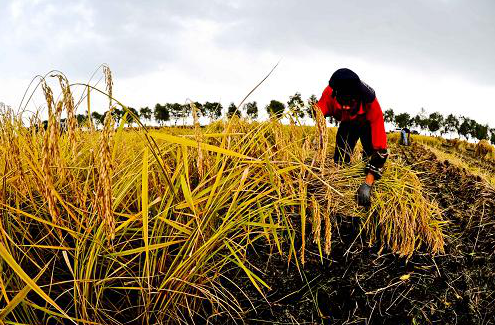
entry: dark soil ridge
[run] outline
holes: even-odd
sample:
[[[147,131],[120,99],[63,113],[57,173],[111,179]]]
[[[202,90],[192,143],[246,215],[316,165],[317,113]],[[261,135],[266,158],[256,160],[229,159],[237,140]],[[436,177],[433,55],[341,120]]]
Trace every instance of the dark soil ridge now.
[[[293,258],[289,263],[288,258],[270,250],[269,246],[260,241],[247,254],[248,263],[259,270],[258,274],[273,290],[267,291],[265,301],[242,272],[228,275],[251,300],[246,300],[236,287],[223,283],[236,294],[246,312],[241,319],[218,317],[209,318],[211,322],[259,324],[264,322],[278,324],[495,324],[495,193],[481,179],[445,161],[439,161],[432,152],[419,145],[408,147],[394,148],[398,159],[404,159],[414,170],[423,172],[422,179],[430,198],[436,200],[444,210],[444,218],[449,221],[448,228],[450,236],[446,238],[445,254],[433,256],[426,252],[416,253],[408,260],[386,252],[379,252],[378,247],[370,247],[360,240],[354,241],[359,231],[359,225],[352,223],[353,218],[337,216],[338,231],[333,232],[332,253],[321,264],[316,245],[308,238],[306,245],[306,264],[299,271]],[[288,252],[290,248],[286,244],[283,252]],[[349,254],[345,254],[351,245],[352,249]],[[296,217],[294,221],[296,228],[298,221]]]

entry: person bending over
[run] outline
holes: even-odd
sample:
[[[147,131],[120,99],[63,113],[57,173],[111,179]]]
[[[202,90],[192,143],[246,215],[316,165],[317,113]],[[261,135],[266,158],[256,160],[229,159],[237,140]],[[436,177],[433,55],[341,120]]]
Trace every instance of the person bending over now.
[[[371,202],[371,189],[375,181],[381,178],[384,164],[388,156],[387,141],[384,124],[383,114],[373,89],[361,80],[357,74],[350,69],[342,68],[334,72],[317,105],[325,117],[331,116],[340,121],[337,133],[334,160],[337,164],[348,163],[359,138],[363,148],[363,158],[367,163],[365,169],[365,179],[357,191],[357,203],[361,206],[369,206]]]

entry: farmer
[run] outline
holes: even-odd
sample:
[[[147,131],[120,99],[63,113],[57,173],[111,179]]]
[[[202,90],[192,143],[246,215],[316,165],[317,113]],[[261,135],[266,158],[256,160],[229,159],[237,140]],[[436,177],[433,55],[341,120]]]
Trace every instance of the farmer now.
[[[401,139],[400,144],[403,145],[408,146],[410,143],[410,132],[409,128],[406,127],[401,129]]]
[[[335,164],[350,163],[350,157],[359,138],[363,148],[363,158],[367,163],[364,171],[366,176],[364,181],[357,191],[357,203],[361,206],[367,206],[371,204],[370,196],[373,183],[381,177],[383,167],[388,155],[386,135],[384,125],[383,113],[372,88],[360,80],[357,74],[349,69],[343,68],[334,72],[317,105],[325,117],[331,116],[340,122],[336,138],[336,146],[334,156]]]

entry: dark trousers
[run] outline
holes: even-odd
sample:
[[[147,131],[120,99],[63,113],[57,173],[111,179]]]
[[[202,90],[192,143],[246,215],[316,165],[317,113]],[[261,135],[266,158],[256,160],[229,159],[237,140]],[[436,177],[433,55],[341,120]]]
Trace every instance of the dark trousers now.
[[[336,140],[336,146],[334,156],[334,161],[338,164],[350,162],[350,158],[353,152],[357,142],[360,138],[363,149],[363,159],[366,159],[371,156],[373,152],[371,131],[371,127],[369,121],[346,121],[340,123],[337,133]]]

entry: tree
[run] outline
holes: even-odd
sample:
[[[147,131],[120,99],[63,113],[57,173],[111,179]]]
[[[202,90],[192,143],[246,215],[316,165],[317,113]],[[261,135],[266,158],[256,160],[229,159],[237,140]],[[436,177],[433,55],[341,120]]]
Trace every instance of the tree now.
[[[183,117],[183,105],[182,105],[178,103],[168,103],[166,104],[165,104],[167,108],[170,113],[171,118],[175,119],[174,120],[174,125],[177,125],[177,121],[181,118]]]
[[[182,107],[180,114],[179,115],[183,120],[183,124],[185,124],[185,119],[190,116],[192,112],[192,108],[190,104],[185,104],[180,106]]]
[[[112,111],[112,116],[116,124],[120,124],[119,123],[125,113],[124,111],[117,108],[114,108]]]
[[[170,120],[170,113],[168,104],[162,105],[158,103],[157,103],[154,110],[153,114],[155,119],[161,126],[166,122]]]
[[[410,127],[413,121],[408,113],[402,113],[397,115],[396,115],[394,120],[396,125],[400,128],[403,128]]]
[[[294,95],[289,97],[289,101],[287,102],[287,106],[292,115],[296,118],[304,118],[305,114],[304,109],[304,103],[299,92],[296,92]]]
[[[111,112],[111,116],[115,124],[118,124],[120,121],[124,113],[123,112],[123,111],[117,108],[113,108]],[[104,122],[109,110],[108,110],[103,113],[101,124],[104,125]]]
[[[152,110],[148,107],[144,107],[140,109],[139,114],[140,118],[142,118],[144,122],[149,121],[151,120],[152,116]]]
[[[271,118],[273,118],[280,119],[282,116],[285,110],[285,105],[282,103],[276,100],[271,100],[269,104],[266,106],[266,110]]]
[[[478,140],[485,140],[489,139],[489,129],[488,125],[483,125],[476,122],[474,124],[474,128],[473,137],[474,137]]]
[[[393,109],[390,108],[390,109],[385,110],[383,114],[384,120],[386,123],[390,123],[395,124],[395,115]]]
[[[429,115],[428,122],[428,128],[431,133],[434,133],[442,128],[444,119],[442,115],[438,112],[434,112]]]
[[[458,130],[459,124],[460,123],[457,117],[452,114],[449,114],[445,120],[444,122],[442,132],[441,130],[442,135],[445,133],[450,133]]]
[[[76,118],[78,125],[82,126],[83,125],[87,122],[88,119],[86,114],[78,114],[77,113]]]
[[[191,104],[196,108],[196,109],[198,113],[198,118],[201,114],[201,116],[205,116],[204,111],[203,105],[202,104],[198,102],[195,102]]]
[[[128,125],[132,125],[135,121],[137,124],[136,118],[139,119],[139,114],[137,110],[135,108],[131,107],[127,107],[127,108],[130,113],[128,113],[126,118],[126,122]],[[129,114],[132,113],[133,115]]]
[[[313,93],[308,99],[306,105],[306,114],[312,118],[313,120],[315,117],[315,113],[313,108],[316,104],[318,101],[317,97]]]
[[[211,122],[217,119],[221,116],[222,110],[223,108],[221,104],[217,102],[206,102],[203,106],[204,111],[206,116],[208,116]]]
[[[458,134],[463,136],[467,140],[468,140],[470,135],[473,133],[472,128],[472,124],[473,126],[472,120],[463,116],[462,118],[461,116],[462,124],[461,122],[458,130]]]
[[[421,108],[420,113],[417,114],[413,119],[413,124],[418,127],[422,130],[426,130],[428,126],[428,119],[426,116],[426,112],[424,108]]]
[[[243,107],[246,113],[246,114],[249,118],[254,120],[255,119],[258,117],[258,111],[257,102],[255,101],[247,103],[243,105]]]
[[[236,105],[232,102],[229,106],[228,108],[227,115],[228,118],[232,118],[234,115],[238,117],[239,119],[241,116],[241,111],[237,109]]]
[[[493,129],[490,129],[491,136],[490,137],[490,142],[493,144],[491,145],[495,145],[495,128],[491,128]]]
[[[94,110],[91,114],[91,116],[93,120],[95,125],[103,125],[104,121],[104,115],[101,114],[95,111]]]

